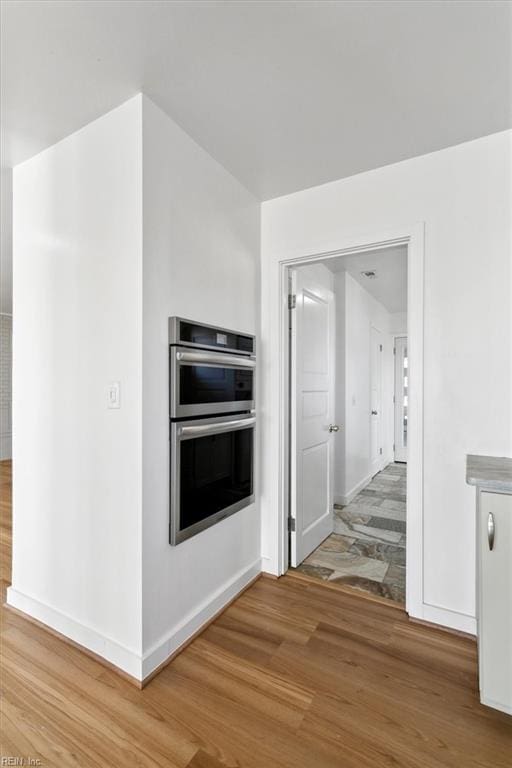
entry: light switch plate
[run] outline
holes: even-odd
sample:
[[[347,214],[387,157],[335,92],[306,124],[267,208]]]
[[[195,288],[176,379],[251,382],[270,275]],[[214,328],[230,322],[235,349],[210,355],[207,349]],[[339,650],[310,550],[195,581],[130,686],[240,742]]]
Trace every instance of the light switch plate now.
[[[113,382],[108,385],[107,398],[107,407],[110,409],[116,409],[120,408],[120,382]]]

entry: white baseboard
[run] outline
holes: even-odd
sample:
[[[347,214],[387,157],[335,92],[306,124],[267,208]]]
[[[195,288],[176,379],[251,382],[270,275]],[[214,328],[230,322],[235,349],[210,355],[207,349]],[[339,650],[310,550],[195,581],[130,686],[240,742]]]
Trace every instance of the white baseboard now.
[[[497,702],[491,699],[485,697],[481,697],[481,703],[486,706],[503,712],[509,715],[512,715],[512,706],[510,706],[501,702]]]
[[[103,658],[137,680],[141,680],[142,661],[140,655],[132,649],[126,647],[70,617],[56,609],[20,592],[10,586],[7,590],[7,604],[64,636],[86,649]]]
[[[370,474],[362,480],[347,493],[344,495],[334,495],[334,503],[340,505],[345,506],[349,504],[362,489],[368,485],[372,478],[372,474]]]
[[[11,587],[7,591],[7,604],[59,633],[117,667],[138,681],[142,681],[171,656],[230,602],[253,580],[261,573],[261,560],[259,559],[248,567],[239,571],[236,575],[210,596],[197,608],[176,625],[157,643],[142,656],[57,610]]]
[[[146,678],[174,654],[195,634],[230,602],[252,581],[261,573],[262,568],[261,559],[259,558],[249,566],[241,570],[233,577],[207,598],[181,621],[172,628],[143,654],[142,665],[142,680]]]
[[[477,631],[476,621],[475,617],[462,613],[441,607],[423,603],[416,612],[409,611],[410,617],[436,624],[446,628],[466,633],[472,635],[476,635]]]
[[[137,652],[120,644],[57,610],[11,587],[7,591],[7,604],[36,620],[114,665],[138,681],[142,681],[158,668],[241,592],[262,570],[268,572],[268,565],[258,559],[248,567],[244,568],[212,594],[198,607],[170,630],[141,657]],[[417,612],[410,612],[411,618],[415,618],[476,636],[476,621],[474,617],[454,611],[423,603]]]
[[[7,591],[7,604],[64,636],[91,652],[101,657],[136,680],[141,682],[160,666],[228,604],[252,581],[261,573],[261,561],[259,557],[255,562],[240,571],[206,599],[193,611],[174,627],[145,653],[141,655],[77,621],[57,610],[11,587]]]
[[[269,574],[276,577],[280,575],[277,570],[276,563],[275,565],[274,559],[268,556],[262,555],[261,560],[261,571],[264,573]]]

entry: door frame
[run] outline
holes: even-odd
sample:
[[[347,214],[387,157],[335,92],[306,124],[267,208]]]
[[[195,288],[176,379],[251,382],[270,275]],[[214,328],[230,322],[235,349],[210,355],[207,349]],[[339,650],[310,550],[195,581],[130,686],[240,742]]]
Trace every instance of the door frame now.
[[[424,221],[412,225],[371,234],[348,237],[337,244],[336,250],[320,253],[308,254],[278,261],[279,277],[279,329],[272,351],[278,355],[280,379],[278,404],[279,446],[279,463],[278,530],[278,550],[277,575],[283,575],[288,569],[288,520],[290,500],[290,355],[289,336],[288,281],[289,269],[344,255],[363,253],[370,250],[383,250],[403,244],[407,245],[408,287],[407,307],[408,311],[408,349],[410,365],[409,386],[409,431],[406,522],[407,530],[406,559],[406,611],[412,616],[422,618],[423,594],[423,360],[424,336],[424,250],[425,228]]]

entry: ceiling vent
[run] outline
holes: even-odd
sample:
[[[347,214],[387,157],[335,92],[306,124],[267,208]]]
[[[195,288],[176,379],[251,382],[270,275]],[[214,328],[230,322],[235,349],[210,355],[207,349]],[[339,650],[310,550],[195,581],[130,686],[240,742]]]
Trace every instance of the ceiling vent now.
[[[367,270],[361,272],[361,275],[369,279],[373,279],[376,278],[376,272],[373,270]]]

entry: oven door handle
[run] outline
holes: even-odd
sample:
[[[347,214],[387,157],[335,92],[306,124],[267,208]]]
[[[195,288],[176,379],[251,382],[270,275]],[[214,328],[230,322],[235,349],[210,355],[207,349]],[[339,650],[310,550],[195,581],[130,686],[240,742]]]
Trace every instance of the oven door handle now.
[[[221,353],[197,351],[180,351],[176,353],[176,358],[179,362],[197,364],[203,364],[218,365],[222,367],[245,368],[255,368],[256,363],[253,359],[241,356],[232,355]]]
[[[182,426],[178,427],[178,434],[180,438],[198,437],[232,431],[240,429],[253,427],[256,422],[256,417],[249,417],[251,418],[239,419],[202,425],[196,425]]]

